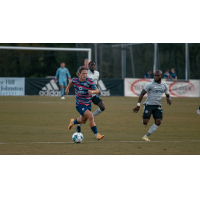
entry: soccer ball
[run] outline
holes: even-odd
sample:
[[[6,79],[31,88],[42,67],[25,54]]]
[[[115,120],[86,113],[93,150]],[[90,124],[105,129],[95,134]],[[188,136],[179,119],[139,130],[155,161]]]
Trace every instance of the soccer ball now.
[[[84,137],[83,138],[83,134],[79,132],[75,132],[72,136],[72,140],[76,143],[81,143],[82,142]]]

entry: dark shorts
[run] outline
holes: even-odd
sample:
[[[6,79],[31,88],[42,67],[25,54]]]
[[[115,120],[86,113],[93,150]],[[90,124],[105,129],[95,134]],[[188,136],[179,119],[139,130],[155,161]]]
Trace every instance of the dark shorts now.
[[[162,121],[163,115],[163,111],[161,106],[153,105],[146,105],[148,106],[144,106],[143,119],[150,119],[151,115],[152,114],[153,114],[153,118],[156,119],[161,119]]]
[[[88,106],[84,105],[78,105],[77,107],[76,105],[76,110],[82,115],[84,115],[85,111],[87,110],[91,111],[91,105]]]
[[[99,96],[95,96],[92,98],[92,102],[96,105],[98,105],[102,100],[103,99],[99,98]]]

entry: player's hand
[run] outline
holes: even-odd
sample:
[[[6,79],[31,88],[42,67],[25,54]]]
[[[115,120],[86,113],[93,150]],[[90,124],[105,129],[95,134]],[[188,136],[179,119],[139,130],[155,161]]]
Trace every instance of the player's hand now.
[[[98,95],[101,96],[101,93],[100,90]]]
[[[136,106],[133,110],[133,113],[137,113],[140,109],[140,106]]]
[[[57,79],[55,77],[54,82],[57,83]]]
[[[69,89],[67,88],[66,87],[65,93],[68,94],[69,93]]]
[[[167,104],[171,105],[172,103],[171,99],[167,99]]]
[[[93,94],[93,90],[88,90],[89,95],[90,94]]]

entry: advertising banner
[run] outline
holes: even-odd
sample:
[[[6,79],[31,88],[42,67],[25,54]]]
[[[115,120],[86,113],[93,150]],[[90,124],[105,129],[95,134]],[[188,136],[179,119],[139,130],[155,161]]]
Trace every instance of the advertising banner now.
[[[61,92],[59,87],[57,83],[54,82],[54,79],[50,78],[26,78],[25,81],[25,95],[31,95],[48,96],[61,96]],[[69,94],[70,95],[74,95],[73,85],[70,89]]]
[[[163,79],[162,79],[168,86],[170,95],[173,97],[200,97],[200,81],[198,80],[180,81],[167,81]],[[126,96],[135,97],[139,96],[139,95],[144,88],[146,84],[152,81],[154,79],[139,79],[128,78],[124,79],[124,95]],[[165,96],[165,94],[162,95]]]
[[[12,79],[12,77],[8,78],[10,77],[4,78],[5,77],[0,77],[0,96],[24,96],[25,94],[25,78],[17,78],[13,77]]]
[[[54,79],[50,78],[26,78],[25,81],[25,95],[31,95],[50,96],[61,96],[61,92],[58,84],[54,82]],[[100,91],[101,92],[101,96],[124,96],[124,80],[122,79],[102,79],[98,81],[99,92]],[[73,85],[70,89],[69,94],[70,95],[75,95],[74,89]]]

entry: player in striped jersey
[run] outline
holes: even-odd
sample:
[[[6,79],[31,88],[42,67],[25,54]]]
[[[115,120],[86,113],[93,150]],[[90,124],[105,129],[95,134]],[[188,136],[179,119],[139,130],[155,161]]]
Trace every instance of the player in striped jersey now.
[[[71,76],[68,69],[66,67],[65,69],[65,64],[63,61],[60,65],[60,68],[57,69],[55,77],[55,81],[56,83],[58,78],[59,85],[61,90],[61,99],[65,99],[64,95],[67,84],[67,76],[70,81],[71,77]]]
[[[99,134],[97,130],[96,124],[94,121],[94,117],[91,111],[92,95],[93,94],[98,94],[99,92],[95,84],[91,78],[87,78],[88,71],[86,67],[83,67],[79,69],[79,78],[74,78],[71,80],[70,80],[65,92],[66,92],[67,95],[69,92],[69,88],[73,85],[74,85],[76,98],[76,107],[77,111],[81,114],[81,116],[74,120],[75,119],[71,119],[68,127],[69,131],[75,124],[83,123],[85,124],[87,120],[89,120],[89,124],[91,128],[97,139],[98,140],[102,139],[105,136],[100,134]]]
[[[156,122],[152,125],[147,133],[142,139],[146,141],[150,141],[148,137],[154,132],[155,132],[160,125],[163,117],[163,112],[161,102],[162,96],[164,92],[167,98],[167,102],[170,106],[171,104],[171,98],[169,94],[168,85],[167,87],[166,83],[161,80],[162,76],[162,71],[158,70],[154,72],[154,80],[147,84],[142,91],[139,97],[137,107],[136,106],[133,110],[133,112],[137,113],[138,112],[140,108],[140,104],[142,100],[144,95],[147,93],[147,95],[148,95],[144,104],[143,123],[145,125],[147,125],[150,119],[152,113],[155,121]]]
[[[89,68],[87,76],[87,78],[91,78],[93,80],[97,87],[98,88],[99,72],[95,70],[96,66],[96,63],[93,61],[92,60],[89,64]],[[94,118],[96,116],[105,110],[105,105],[101,98],[99,96],[100,92],[99,94],[92,94],[93,98],[92,96],[92,102],[99,107],[97,109],[93,114]],[[79,125],[76,128],[77,132],[81,132],[81,124],[77,124]]]

